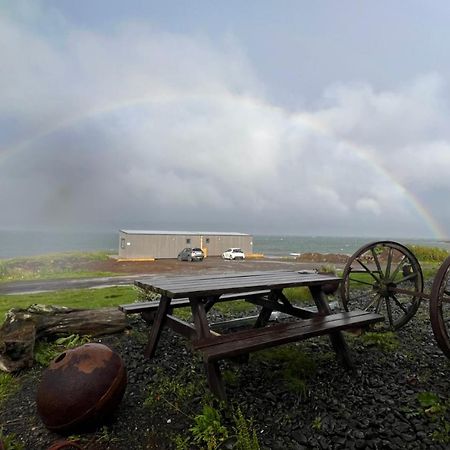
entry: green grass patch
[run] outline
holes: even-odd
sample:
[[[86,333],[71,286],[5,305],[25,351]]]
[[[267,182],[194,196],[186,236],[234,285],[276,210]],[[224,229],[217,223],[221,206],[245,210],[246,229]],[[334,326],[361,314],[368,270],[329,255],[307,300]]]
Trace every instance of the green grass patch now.
[[[316,363],[309,355],[304,352],[296,345],[287,345],[271,349],[264,350],[256,353],[251,357],[257,360],[270,362],[273,366],[273,370],[272,374],[275,379],[282,379],[288,389],[305,397],[307,390],[307,382],[316,373]]]
[[[243,300],[234,300],[236,301],[231,301],[219,303],[214,304],[214,309],[220,312],[225,316],[230,315],[241,313],[249,313],[255,309],[254,305]]]
[[[388,331],[386,332],[368,332],[364,333],[361,337],[361,341],[363,345],[367,347],[372,346],[378,347],[381,351],[393,352],[398,349],[400,344],[397,336],[394,332]]]
[[[435,247],[424,246],[414,245],[408,245],[409,250],[411,251],[420,262],[433,262],[442,263],[450,254],[447,250],[441,248]]]
[[[291,288],[287,288],[283,290],[284,294],[292,304],[309,304],[313,300],[310,291],[307,287],[293,287]]]
[[[108,276],[117,275],[114,273],[86,269],[86,267],[94,263],[108,260],[108,256],[107,252],[69,252],[28,257],[5,259],[0,259],[0,282],[43,279],[73,278],[88,277]]]
[[[138,296],[137,290],[131,286],[122,286],[118,287],[113,287],[97,289],[73,289],[42,293],[35,294],[13,295],[0,295],[0,323],[4,322],[4,316],[7,311],[12,308],[26,308],[33,304],[55,305],[76,308],[83,308],[94,309],[106,307],[114,307],[120,305],[134,302]]]
[[[16,377],[11,374],[3,372],[0,372],[0,408],[9,396],[13,394],[19,389],[20,383],[17,377]]]

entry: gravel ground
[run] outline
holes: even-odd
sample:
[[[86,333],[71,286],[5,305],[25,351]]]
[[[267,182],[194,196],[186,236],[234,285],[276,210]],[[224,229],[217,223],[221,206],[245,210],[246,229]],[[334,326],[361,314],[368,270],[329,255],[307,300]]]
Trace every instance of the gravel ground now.
[[[235,409],[239,405],[245,417],[252,420],[262,449],[439,449],[450,448],[450,405],[449,401],[450,363],[437,347],[429,322],[426,300],[414,318],[397,333],[399,345],[393,349],[386,349],[380,344],[371,345],[360,336],[345,334],[357,367],[357,373],[349,373],[334,359],[327,337],[311,339],[294,346],[314,368],[304,376],[306,387],[302,393],[284,380],[283,362],[260,354],[253,354],[247,364],[224,363],[230,407]],[[142,355],[146,328],[141,319],[130,317],[131,331],[97,340],[110,346],[122,356],[128,371],[128,386],[124,397],[112,421],[96,430],[76,435],[86,449],[175,449],[174,439],[177,435],[186,437],[191,435],[189,428],[193,426],[193,417],[201,412],[203,402],[208,398],[201,360],[191,352],[184,339],[168,330],[164,330],[155,358],[148,362]],[[35,396],[42,369],[35,367],[22,375],[22,389],[9,400],[0,413],[0,423],[4,434],[14,433],[27,449],[45,449],[62,437],[46,430],[36,413]],[[435,394],[433,404],[426,405],[419,401],[426,391]],[[223,423],[232,429],[231,413],[224,409]],[[216,312],[216,321],[225,318]],[[151,401],[144,407],[145,398]]]

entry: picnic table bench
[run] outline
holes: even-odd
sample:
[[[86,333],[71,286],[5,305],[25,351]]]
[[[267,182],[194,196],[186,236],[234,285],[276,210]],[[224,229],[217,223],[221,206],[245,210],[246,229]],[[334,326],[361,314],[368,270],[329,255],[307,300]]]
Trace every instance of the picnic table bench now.
[[[364,327],[383,320],[383,315],[361,311],[332,313],[328,304],[324,289],[331,284],[339,284],[340,278],[331,275],[303,274],[293,271],[261,271],[257,272],[214,274],[191,276],[164,276],[151,277],[136,281],[135,285],[147,292],[160,294],[160,300],[120,306],[121,310],[127,313],[140,312],[147,321],[153,320],[144,354],[150,359],[155,353],[163,326],[167,326],[191,340],[194,349],[200,351],[203,355],[209,387],[214,394],[221,399],[227,399],[222,381],[219,364],[221,359],[241,356],[259,350],[322,335],[328,335],[332,345],[338,356],[348,369],[354,366],[341,330]],[[261,307],[253,328],[220,335],[212,330],[206,313],[218,302],[241,299]],[[293,305],[283,293],[283,288],[308,286],[317,307],[317,311]],[[189,323],[171,315],[172,309],[190,305],[194,323]],[[268,324],[272,311],[284,312],[295,320],[285,323]]]

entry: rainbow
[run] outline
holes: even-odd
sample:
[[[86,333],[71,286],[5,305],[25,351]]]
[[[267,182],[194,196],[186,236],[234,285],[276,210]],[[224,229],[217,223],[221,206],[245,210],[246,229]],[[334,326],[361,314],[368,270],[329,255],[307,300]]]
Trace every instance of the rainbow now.
[[[400,182],[396,179],[394,174],[389,171],[375,156],[373,151],[368,148],[354,143],[346,139],[342,139],[335,135],[320,121],[308,115],[301,114],[299,117],[300,121],[306,124],[316,132],[328,137],[339,140],[355,154],[369,165],[369,166],[395,186],[402,195],[407,201],[410,207],[417,212],[429,229],[434,237],[439,240],[448,240],[448,234],[442,225],[436,220],[432,214],[418,198]]]
[[[375,157],[374,152],[350,141],[336,136],[322,121],[308,114],[303,113],[293,113],[293,118],[303,124],[313,131],[323,136],[337,140],[343,144],[395,187],[407,201],[409,206],[415,210],[422,219],[433,236],[437,239],[444,240],[449,238],[447,232],[420,200],[415,195],[396,179],[394,175]],[[196,94],[183,95],[179,93],[173,94],[165,93],[146,97],[131,98],[120,102],[113,102],[102,105],[102,107],[89,110],[66,118],[48,129],[43,130],[11,147],[0,150],[0,164],[6,159],[29,148],[31,144],[64,129],[69,128],[83,121],[109,113],[146,105],[165,104],[175,101],[205,98],[209,97]],[[226,98],[233,98],[241,102],[255,102],[251,99],[228,93]],[[271,106],[270,108],[280,112],[279,108]],[[217,99],[217,96],[211,96],[210,99]]]

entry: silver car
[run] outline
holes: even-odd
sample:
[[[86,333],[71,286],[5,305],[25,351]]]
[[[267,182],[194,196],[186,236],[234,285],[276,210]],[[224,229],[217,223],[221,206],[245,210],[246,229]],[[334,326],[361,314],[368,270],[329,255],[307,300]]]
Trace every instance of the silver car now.
[[[178,255],[177,259],[181,261],[201,261],[203,260],[205,255],[201,248],[184,248]]]

